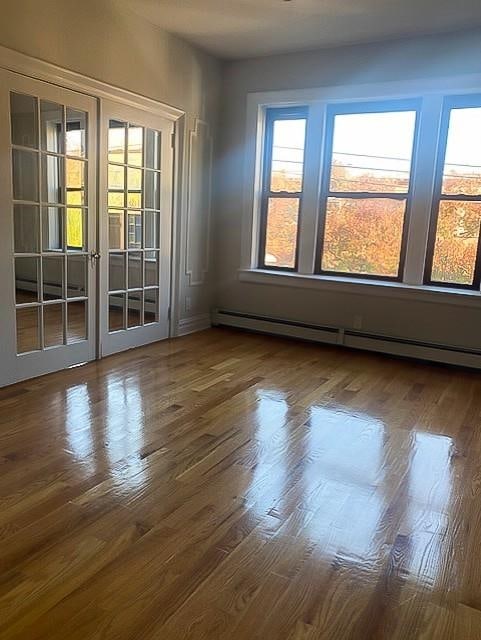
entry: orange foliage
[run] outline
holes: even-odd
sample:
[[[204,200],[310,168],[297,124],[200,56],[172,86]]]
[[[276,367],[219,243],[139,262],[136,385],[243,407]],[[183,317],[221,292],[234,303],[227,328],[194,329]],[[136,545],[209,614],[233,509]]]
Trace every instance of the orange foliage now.
[[[332,198],[328,200],[323,248],[322,269],[329,271],[388,276],[395,277],[398,273],[402,237],[405,202],[392,199],[344,199]]]
[[[271,198],[268,205],[268,211],[266,237],[266,252],[265,263],[272,266],[293,268],[295,264],[295,254],[297,239],[299,204],[299,198]],[[271,188],[274,192],[282,191],[292,193],[298,193],[302,188],[302,181],[298,178],[288,176],[281,172],[273,173]]]
[[[327,207],[322,266],[325,270],[339,272],[396,276],[398,272],[406,201],[385,198],[347,199],[330,198]],[[470,284],[472,280],[481,220],[481,204],[474,202],[443,201],[441,205],[435,247],[432,280],[437,281]],[[266,245],[266,265],[294,267],[298,220],[298,197],[288,198],[271,198],[269,203]],[[361,191],[363,183],[380,183],[379,192],[403,192],[406,188],[406,181],[399,177],[374,176],[368,172],[355,178],[360,187],[353,186],[352,176],[346,175],[345,167],[334,164],[331,181],[331,191],[347,190],[345,184],[350,184],[349,188]],[[444,179],[444,192],[452,194],[470,194],[481,192],[481,181],[450,175]],[[276,172],[272,179],[272,191],[299,192],[302,187],[298,178],[291,177],[282,172]]]
[[[476,202],[442,201],[440,207],[434,256],[432,279],[436,281],[464,284],[472,284],[477,248],[481,217],[481,204]]]

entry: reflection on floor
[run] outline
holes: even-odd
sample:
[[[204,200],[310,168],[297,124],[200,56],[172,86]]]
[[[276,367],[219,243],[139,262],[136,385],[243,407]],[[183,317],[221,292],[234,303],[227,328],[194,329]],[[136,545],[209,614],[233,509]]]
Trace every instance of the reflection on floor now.
[[[2,639],[137,640],[221,639],[270,640],[479,640],[481,636],[481,374],[217,329],[131,351],[82,367],[0,390],[0,540],[0,635]]]
[[[44,347],[52,347],[62,345],[65,341],[68,345],[87,338],[87,301],[81,301],[65,302],[53,300],[43,306],[43,319]],[[17,352],[22,353],[39,350],[41,346],[40,337],[41,315],[39,306],[17,308],[16,314],[17,340]],[[23,302],[34,302],[31,295],[28,299],[26,295],[22,297]],[[17,292],[17,300],[20,298]]]
[[[17,286],[15,294],[16,296],[16,304],[23,304],[34,303],[38,301],[38,296],[36,292],[31,291],[23,289]]]

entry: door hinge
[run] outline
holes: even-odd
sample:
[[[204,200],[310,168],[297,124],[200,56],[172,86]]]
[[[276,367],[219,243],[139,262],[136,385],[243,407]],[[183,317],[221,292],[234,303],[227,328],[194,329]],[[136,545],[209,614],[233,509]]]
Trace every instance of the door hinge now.
[[[174,148],[175,148],[175,132],[172,132],[171,135],[171,147]]]
[[[171,307],[169,307],[167,311],[167,317],[170,322],[171,319]]]

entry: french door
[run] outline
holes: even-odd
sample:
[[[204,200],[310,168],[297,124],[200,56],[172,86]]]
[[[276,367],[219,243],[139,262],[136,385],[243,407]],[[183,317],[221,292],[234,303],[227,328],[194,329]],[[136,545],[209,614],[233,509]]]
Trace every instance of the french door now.
[[[100,305],[101,355],[106,355],[122,350],[160,340],[169,337],[169,327],[173,155],[172,142],[173,122],[142,110],[109,101],[102,101],[100,156],[103,160],[100,175],[100,242],[101,252]]]
[[[96,357],[96,269],[90,253],[96,249],[96,139],[97,101],[93,98],[38,81],[0,70],[0,333],[0,386],[90,360]]]
[[[173,176],[172,122],[143,110],[92,97],[12,73],[0,70],[0,386],[65,368],[129,348],[168,338],[169,328],[172,194]],[[97,138],[97,122],[101,133]]]

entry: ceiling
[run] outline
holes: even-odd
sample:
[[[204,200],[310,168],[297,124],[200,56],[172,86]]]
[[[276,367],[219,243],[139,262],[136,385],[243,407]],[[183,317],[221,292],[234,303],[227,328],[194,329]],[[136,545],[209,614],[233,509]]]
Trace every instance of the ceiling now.
[[[388,39],[394,37],[450,31],[481,25],[481,0],[117,0],[132,11],[164,29],[174,33],[221,58],[241,58]]]

